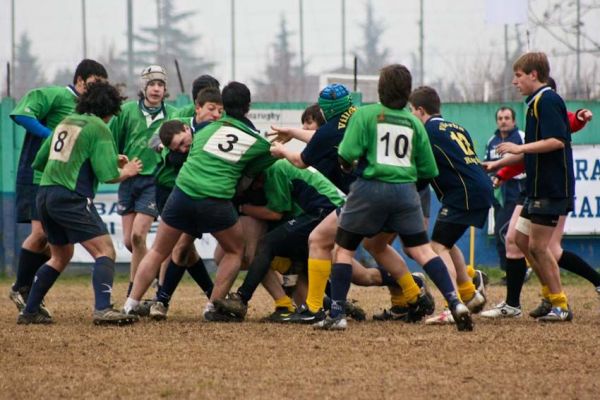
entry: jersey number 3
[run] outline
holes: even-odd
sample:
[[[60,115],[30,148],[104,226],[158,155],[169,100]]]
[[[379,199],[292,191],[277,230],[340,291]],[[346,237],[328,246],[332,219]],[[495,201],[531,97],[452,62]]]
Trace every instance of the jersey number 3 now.
[[[213,133],[213,134],[203,147],[203,150],[223,160],[234,163],[238,162],[256,141],[257,139],[254,137],[233,127],[227,126],[223,126]]]
[[[380,122],[377,126],[377,163],[387,165],[394,166],[407,167],[411,165],[411,158],[413,130],[408,127]]]
[[[64,162],[68,162],[73,149],[79,135],[82,129],[82,127],[74,125],[61,124],[55,128],[55,132],[52,139],[49,157],[50,160],[56,160]]]

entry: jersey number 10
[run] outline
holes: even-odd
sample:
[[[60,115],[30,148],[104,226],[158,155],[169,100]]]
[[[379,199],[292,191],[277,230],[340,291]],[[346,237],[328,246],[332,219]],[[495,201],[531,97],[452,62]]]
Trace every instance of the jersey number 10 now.
[[[412,143],[413,130],[408,127],[380,122],[377,126],[377,135],[378,139],[377,146],[377,163],[394,166],[410,166],[411,159]]]

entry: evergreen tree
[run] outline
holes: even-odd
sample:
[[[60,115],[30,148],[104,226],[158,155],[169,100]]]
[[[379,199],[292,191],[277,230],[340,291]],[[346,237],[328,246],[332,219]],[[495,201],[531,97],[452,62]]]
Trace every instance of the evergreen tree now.
[[[268,102],[280,101],[287,102],[310,101],[314,100],[317,89],[318,81],[317,76],[309,76],[304,73],[299,62],[295,62],[296,57],[290,46],[289,39],[292,34],[288,29],[285,17],[282,14],[280,22],[280,29],[275,41],[272,45],[273,50],[271,59],[266,66],[264,74],[266,80],[253,80],[256,88],[254,97],[258,100]]]
[[[65,86],[69,84],[72,84],[74,72],[75,71],[71,68],[68,67],[64,67],[57,70],[51,83],[54,85],[61,86]]]
[[[14,92],[12,95],[17,99],[23,96],[29,90],[46,85],[46,80],[43,71],[40,66],[38,58],[31,53],[31,41],[27,33],[23,33],[17,46],[14,70]]]
[[[134,53],[134,60],[136,71],[150,64],[159,64],[168,70],[169,87],[171,92],[175,91],[178,86],[176,69],[173,61],[178,60],[184,85],[188,86],[197,76],[211,72],[215,64],[208,61],[202,56],[197,56],[199,47],[197,44],[201,36],[186,33],[184,29],[177,27],[183,22],[194,16],[193,12],[176,13],[173,0],[156,0],[158,20],[155,26],[141,28],[141,33],[134,35],[135,48],[139,48]]]
[[[109,81],[121,91],[121,94],[130,98],[135,98],[138,90],[137,80],[133,82],[128,82],[127,71],[127,65],[126,58],[117,55],[114,43],[111,43],[105,53],[98,58],[98,62],[104,65],[108,74]]]
[[[366,3],[366,22],[360,25],[364,35],[364,44],[357,50],[358,64],[358,73],[362,75],[368,74],[371,75],[377,75],[380,69],[388,63],[387,59],[390,50],[386,48],[379,50],[381,36],[384,31],[383,22],[375,20],[373,6],[371,0]]]

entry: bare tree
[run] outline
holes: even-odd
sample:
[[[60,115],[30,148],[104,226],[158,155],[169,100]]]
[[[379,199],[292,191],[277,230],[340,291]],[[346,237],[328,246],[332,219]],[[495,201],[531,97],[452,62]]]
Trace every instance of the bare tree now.
[[[589,78],[589,72],[582,69],[584,65],[581,58],[588,54],[596,56],[600,54],[600,39],[597,35],[598,29],[597,22],[600,15],[600,0],[576,0],[567,2],[559,0],[545,0],[542,7],[539,0],[534,5],[531,1],[529,11],[530,21],[533,26],[546,32],[555,40],[562,45],[563,49],[555,49],[550,53],[555,57],[576,55],[576,59],[574,64],[575,70],[574,76],[569,76],[569,81],[563,94],[566,98],[584,98],[598,89],[589,88],[589,82],[584,80],[584,75]],[[557,77],[566,82],[567,75]]]

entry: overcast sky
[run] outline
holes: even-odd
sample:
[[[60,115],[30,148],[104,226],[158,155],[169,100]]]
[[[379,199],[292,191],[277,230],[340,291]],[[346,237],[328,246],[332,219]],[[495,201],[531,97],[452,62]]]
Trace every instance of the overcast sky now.
[[[485,0],[425,0],[425,60],[426,82],[442,76],[457,76],[465,65],[492,54],[502,59],[504,52],[504,26],[485,23]],[[56,70],[63,67],[74,67],[83,56],[81,13],[81,0],[16,0],[16,27],[17,39],[24,32],[28,33],[33,43],[33,52],[38,55],[46,71],[47,78],[52,78]],[[279,27],[281,15],[286,17],[289,29],[296,35],[291,37],[293,51],[299,52],[299,0],[237,0],[236,5],[236,79],[243,81],[260,78]],[[174,0],[176,11],[188,11],[197,13],[183,24],[184,28],[201,36],[201,40],[189,50],[216,62],[214,75],[224,82],[231,80],[231,32],[230,23],[231,1]],[[341,26],[341,0],[304,0],[304,45],[308,72],[315,73],[336,68],[342,65]],[[419,0],[372,0],[375,10],[375,17],[386,28],[381,43],[390,49],[390,61],[412,65],[411,53],[418,53]],[[99,58],[112,44],[119,51],[126,50],[126,0],[87,0],[88,58]],[[365,0],[346,0],[347,48],[348,52],[347,65],[351,66],[351,54],[362,42],[361,24],[365,19]],[[4,92],[6,63],[11,57],[10,0],[0,0],[0,61],[2,65],[0,90]],[[155,0],[134,0],[134,24],[136,28],[155,25],[156,21]],[[565,50],[540,29],[531,31],[530,40],[532,48],[548,51],[552,49]],[[532,0],[532,4],[542,7],[549,1]],[[596,21],[596,26],[600,26],[600,14],[591,15]],[[593,33],[600,41],[600,28]]]

